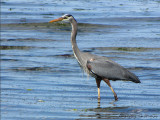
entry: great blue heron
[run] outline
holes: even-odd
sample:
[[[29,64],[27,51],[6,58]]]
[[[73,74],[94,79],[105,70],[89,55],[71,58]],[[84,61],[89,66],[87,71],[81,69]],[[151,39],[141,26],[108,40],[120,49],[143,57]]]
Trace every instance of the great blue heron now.
[[[131,81],[136,83],[140,83],[140,81],[138,77],[134,74],[129,71],[120,65],[109,59],[107,57],[94,55],[89,53],[83,52],[80,51],[78,47],[76,42],[77,28],[77,22],[73,16],[68,14],[66,14],[61,17],[57,19],[51,20],[50,23],[53,22],[67,20],[70,22],[72,27],[71,38],[72,47],[75,58],[76,58],[80,65],[84,70],[86,72],[95,78],[96,80],[97,85],[98,89],[98,97],[100,100],[100,86],[101,80],[102,80],[107,83],[107,84],[110,88],[112,91],[114,95],[115,100],[118,100],[117,94],[116,94],[111,85],[109,80],[114,80],[114,81],[118,80],[122,80]]]

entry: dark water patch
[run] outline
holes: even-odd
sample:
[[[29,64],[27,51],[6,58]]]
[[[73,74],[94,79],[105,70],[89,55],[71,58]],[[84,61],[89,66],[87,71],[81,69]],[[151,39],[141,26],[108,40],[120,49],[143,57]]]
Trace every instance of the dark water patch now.
[[[117,21],[122,22],[145,22],[143,21],[148,22],[159,22],[160,21],[160,17],[112,17],[108,18],[103,18],[103,20],[115,22]]]
[[[3,91],[21,91],[23,89],[13,88],[3,88],[1,89],[2,91],[3,94]]]
[[[120,111],[128,109],[130,107],[109,107],[105,108],[97,107],[99,108],[95,108],[87,109],[87,111],[101,112],[114,111]]]
[[[1,39],[2,42],[6,42],[9,41],[7,42],[12,41],[16,41],[25,42],[38,41],[48,41],[46,42],[52,41],[56,41],[58,40],[50,39],[45,39],[31,38],[24,38],[26,39],[20,38],[16,38],[18,39]],[[39,47],[42,48],[44,47]]]
[[[43,13],[40,15],[49,15],[53,16],[55,14],[51,13]]]
[[[123,51],[134,51],[141,52],[151,50],[156,50],[160,51],[160,48],[152,48],[138,47],[99,47],[95,48],[92,48],[93,50],[96,49],[104,51],[106,50],[110,50]]]
[[[81,29],[81,27],[88,28],[96,27],[97,28],[119,28],[121,26],[115,25],[106,25],[98,24],[84,23],[78,23],[78,25]]]
[[[10,12],[13,11],[15,11],[13,10],[17,8],[9,8],[9,12],[3,12],[2,16],[3,15],[9,15],[7,16],[11,15],[9,16],[14,15],[20,16],[21,15],[25,15],[26,16],[31,14],[27,12],[18,11],[14,12]],[[26,17],[18,19],[23,23],[26,23],[28,19],[26,18],[28,17]],[[35,16],[39,14],[37,13],[32,13],[32,15],[36,15]],[[23,20],[24,20],[24,21],[23,22]]]
[[[12,70],[17,71],[50,71],[52,69],[49,67],[20,67],[18,68],[12,68]]]
[[[6,1],[2,3],[5,3],[3,4],[10,6],[15,7],[13,6],[20,7],[18,6],[22,7],[23,5],[23,8],[25,3],[26,6],[24,7],[28,6],[33,7],[34,6],[38,6],[36,7],[43,5],[37,2],[31,1],[26,2],[14,1]],[[28,9],[29,9],[29,8],[28,7]],[[31,8],[30,7],[30,9],[31,9]]]
[[[90,49],[86,50],[83,50],[83,52],[93,52],[94,50],[95,49],[88,50]]]
[[[68,23],[18,23],[14,24],[2,24],[1,27],[4,28],[14,28],[18,29],[23,28],[21,29],[33,28],[31,29],[36,28],[56,28],[54,27],[58,28],[57,27],[63,28],[62,27],[70,26],[70,24]]]
[[[70,25],[70,23],[58,22],[53,23],[49,23],[45,22],[46,23],[23,23],[7,24],[1,24],[2,29],[3,28],[8,28],[6,27],[13,28],[21,28],[19,27],[23,28],[25,27],[28,28],[57,28],[61,29],[68,28],[72,27]],[[93,28],[91,29],[96,28],[117,28],[120,26],[114,25],[108,25],[94,24],[82,23],[78,23],[79,29],[86,28]]]
[[[133,70],[151,70],[156,71],[160,70],[160,66],[159,68],[157,67],[158,68],[152,67],[131,67],[133,68],[129,67],[128,69]]]
[[[7,2],[1,2],[3,1],[0,2],[2,5],[6,3]]]
[[[74,11],[81,11],[90,10],[92,9],[88,9],[78,8],[73,8]]]
[[[21,50],[25,50],[25,51],[33,49],[47,49],[47,47],[43,47],[37,46],[39,47],[35,46],[27,46],[29,45],[23,46],[13,46],[9,45],[5,46],[7,45],[2,45],[1,47],[0,45],[0,50],[18,50],[16,51]],[[54,47],[53,46],[53,48],[54,48]],[[12,55],[11,54],[11,56],[12,56]],[[16,56],[16,55],[15,54],[15,56]],[[18,56],[18,55],[17,54],[17,56]]]
[[[33,48],[34,47],[24,46],[0,46],[0,50],[9,50],[16,49],[25,50]]]
[[[6,61],[10,62],[15,61],[21,61],[17,59],[1,59],[1,61]],[[2,54],[2,56],[3,56],[3,55]]]
[[[28,72],[29,74],[31,73],[42,74],[39,76],[44,76],[48,74],[49,75],[50,73],[52,77],[52,75],[55,76],[59,77],[62,76],[68,76],[68,73],[74,73],[69,75],[72,76],[76,76],[75,72],[76,73],[78,73],[78,71],[74,72],[76,70],[74,69],[69,69],[69,67],[65,66],[59,65],[59,67],[52,66],[50,67],[20,67],[16,68],[18,67],[5,68],[5,70],[13,71],[17,73],[20,72],[25,73],[23,72]]]
[[[74,58],[74,55],[72,54],[64,54],[60,55],[56,55],[54,56],[59,57],[70,58]]]
[[[158,94],[152,93],[148,94],[150,93],[143,93],[139,95],[141,96],[145,96],[156,97],[160,97],[160,95]],[[154,98],[149,98],[152,99]],[[133,95],[135,95],[134,93]]]
[[[140,118],[145,119],[143,118],[150,119],[154,119],[158,118],[159,115],[156,113],[160,110],[158,109],[150,109],[140,108],[124,107],[113,107],[103,108],[97,107],[99,108],[91,109],[85,109],[81,111],[85,111],[80,116],[85,118],[100,119],[142,119]]]

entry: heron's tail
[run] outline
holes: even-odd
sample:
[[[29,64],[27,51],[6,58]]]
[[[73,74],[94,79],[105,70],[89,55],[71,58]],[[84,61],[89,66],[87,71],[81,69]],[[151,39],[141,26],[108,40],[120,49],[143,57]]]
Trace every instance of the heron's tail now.
[[[141,82],[137,76],[135,74],[128,71],[129,72],[129,76],[128,77],[130,81],[137,83],[141,83]]]

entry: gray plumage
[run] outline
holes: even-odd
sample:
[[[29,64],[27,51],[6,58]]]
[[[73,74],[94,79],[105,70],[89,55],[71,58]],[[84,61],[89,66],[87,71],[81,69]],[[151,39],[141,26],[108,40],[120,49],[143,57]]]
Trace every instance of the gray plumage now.
[[[94,76],[97,77],[106,78],[110,80],[122,80],[131,81],[136,83],[140,83],[140,82],[137,76],[136,76],[132,73],[118,64],[110,60],[106,60],[105,58],[99,58],[101,59],[96,59],[92,61],[87,61],[87,67]]]

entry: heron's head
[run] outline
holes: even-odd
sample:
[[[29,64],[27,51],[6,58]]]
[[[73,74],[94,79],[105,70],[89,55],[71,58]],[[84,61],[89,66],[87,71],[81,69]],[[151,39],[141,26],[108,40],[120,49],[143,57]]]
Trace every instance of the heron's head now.
[[[68,14],[66,14],[61,17],[60,18],[49,21],[50,23],[60,21],[70,21],[71,23],[72,19],[74,19],[72,15]]]

